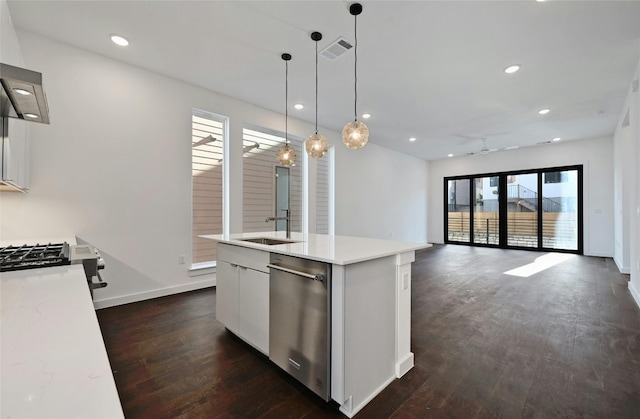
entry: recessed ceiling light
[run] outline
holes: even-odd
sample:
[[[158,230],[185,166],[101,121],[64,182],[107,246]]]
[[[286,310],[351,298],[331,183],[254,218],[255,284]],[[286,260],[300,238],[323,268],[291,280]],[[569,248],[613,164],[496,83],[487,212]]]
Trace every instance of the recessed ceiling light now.
[[[24,89],[17,88],[12,90],[18,94],[23,95],[31,95],[32,93]]]
[[[114,43],[120,46],[127,46],[129,45],[129,41],[125,38],[119,35],[112,34],[110,38],[112,41]]]
[[[556,137],[551,140],[555,142],[562,140],[561,139],[560,137]]]
[[[542,109],[537,112],[541,115],[545,115],[549,113],[550,111],[550,109],[547,108],[543,109]]]
[[[451,154],[446,155],[449,157],[453,157],[455,155]]]
[[[22,114],[26,117],[34,119],[39,118],[39,115],[31,113],[24,113],[26,114]]]
[[[504,71],[504,72],[508,74],[512,74],[516,72],[520,69],[520,66],[518,65],[512,65],[510,66],[505,68]]]
[[[368,113],[364,113],[362,116],[363,119],[369,119],[371,116],[372,115]]]
[[[300,103],[298,103],[294,105],[294,108],[298,110],[300,110],[304,108],[304,105]]]
[[[535,0],[538,2],[544,2],[547,0]]]
[[[416,141],[416,137],[412,137],[410,138],[409,139],[410,142],[415,142]]]

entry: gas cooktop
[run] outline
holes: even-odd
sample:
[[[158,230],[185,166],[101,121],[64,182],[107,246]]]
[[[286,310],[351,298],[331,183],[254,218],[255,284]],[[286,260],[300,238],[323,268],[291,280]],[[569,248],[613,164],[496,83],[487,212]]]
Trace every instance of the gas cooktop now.
[[[57,266],[70,265],[69,252],[69,244],[66,242],[53,244],[42,244],[14,246],[8,246],[0,249],[0,272],[30,269]]]

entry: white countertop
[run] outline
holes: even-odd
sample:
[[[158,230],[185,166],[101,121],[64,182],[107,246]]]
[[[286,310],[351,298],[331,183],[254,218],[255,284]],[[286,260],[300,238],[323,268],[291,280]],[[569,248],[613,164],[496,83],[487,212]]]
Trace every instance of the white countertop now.
[[[345,236],[337,236],[318,234],[312,234],[304,235],[300,233],[292,232],[291,239],[286,239],[285,231],[273,232],[244,233],[225,235],[203,235],[199,237],[254,249],[266,250],[270,252],[320,261],[340,265],[346,265],[431,247],[431,244]],[[241,239],[261,237],[275,238],[294,241],[294,243],[275,245],[267,245],[243,241]]]
[[[0,418],[123,418],[123,413],[84,272],[83,265],[76,265],[7,272],[0,273],[1,312],[0,317]]]

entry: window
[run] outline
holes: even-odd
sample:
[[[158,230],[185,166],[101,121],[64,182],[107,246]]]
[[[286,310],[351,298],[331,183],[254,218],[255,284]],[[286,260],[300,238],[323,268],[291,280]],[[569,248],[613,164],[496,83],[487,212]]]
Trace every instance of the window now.
[[[542,251],[556,250],[582,254],[583,250],[582,187],[582,166],[570,166],[497,173],[459,176],[444,178],[445,243],[453,243],[506,248],[535,249]]]
[[[223,229],[223,147],[225,142],[227,118],[204,111],[194,109],[192,113],[192,264],[207,264],[216,261],[216,242],[212,240],[198,238],[198,236],[208,234],[221,234]]]
[[[316,234],[330,234],[329,218],[330,202],[330,179],[329,174],[330,166],[329,162],[334,153],[330,152],[322,158],[316,160]]]
[[[447,202],[446,221],[446,238],[447,242],[469,242],[470,236],[470,197],[471,183],[470,179],[454,179],[450,180],[445,180],[445,190],[447,195],[446,202]]]
[[[288,168],[278,165],[276,155],[278,148],[285,143],[284,133],[274,131],[262,128],[243,128],[243,231],[257,232],[264,231],[285,230],[286,223],[282,221],[265,223],[266,216],[284,216],[283,208],[290,208],[291,231],[302,232],[302,172],[303,152],[302,141],[290,137],[289,142],[297,154],[296,164]]]

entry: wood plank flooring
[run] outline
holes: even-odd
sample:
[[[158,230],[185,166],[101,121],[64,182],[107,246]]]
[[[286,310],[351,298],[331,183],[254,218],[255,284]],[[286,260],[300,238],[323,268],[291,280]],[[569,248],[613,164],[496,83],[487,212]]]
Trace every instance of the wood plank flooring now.
[[[611,259],[567,255],[567,260],[528,277],[505,275],[506,271],[530,264],[543,253],[446,245],[418,252],[412,273],[412,347],[417,365],[400,380],[396,380],[355,417],[362,418],[486,417],[523,418],[640,418],[640,311],[627,289],[628,276],[619,274]],[[334,406],[323,402],[227,331],[215,319],[215,289],[206,289],[97,311],[125,416],[131,418],[320,418],[344,417]]]

